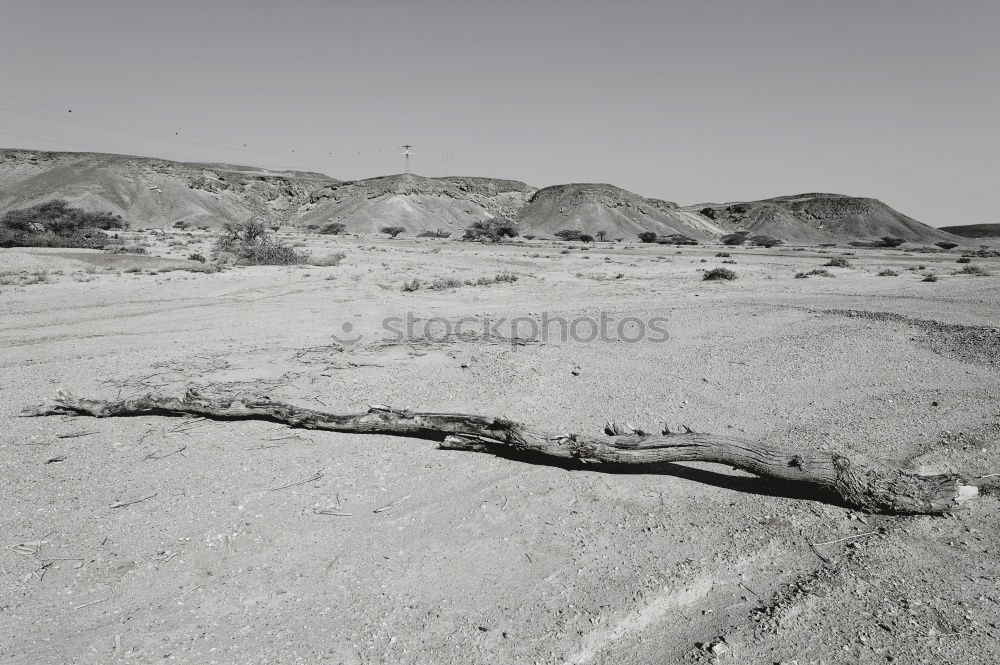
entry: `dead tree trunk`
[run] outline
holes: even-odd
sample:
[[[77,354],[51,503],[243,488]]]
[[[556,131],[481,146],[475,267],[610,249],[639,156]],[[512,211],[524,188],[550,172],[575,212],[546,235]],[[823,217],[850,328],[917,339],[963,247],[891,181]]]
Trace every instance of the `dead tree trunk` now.
[[[74,414],[100,417],[189,414],[218,419],[261,419],[309,429],[417,437],[439,441],[442,448],[479,451],[526,453],[587,464],[638,467],[653,467],[665,463],[691,461],[719,463],[740,469],[765,478],[811,486],[838,495],[846,505],[870,512],[933,514],[951,511],[976,495],[979,489],[953,474],[920,476],[880,462],[862,463],[835,452],[789,449],[733,437],[683,431],[653,435],[609,422],[605,429],[607,436],[597,437],[547,432],[506,419],[465,414],[415,413],[376,405],[363,414],[332,414],[265,399],[244,399],[228,396],[203,396],[191,391],[182,398],[151,395],[118,401],[86,400],[62,392],[53,404],[24,410],[23,416]]]

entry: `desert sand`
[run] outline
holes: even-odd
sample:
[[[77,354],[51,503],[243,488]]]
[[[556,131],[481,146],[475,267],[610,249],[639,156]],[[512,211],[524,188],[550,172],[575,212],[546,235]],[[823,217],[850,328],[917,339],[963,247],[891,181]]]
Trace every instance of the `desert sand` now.
[[[209,250],[209,234],[179,232],[147,237],[151,257],[82,250],[0,249],[0,424],[3,466],[0,661],[16,663],[698,663],[994,663],[1000,656],[1000,503],[990,490],[950,517],[868,515],[713,464],[677,464],[656,473],[616,474],[450,450],[416,439],[293,430],[270,422],[159,418],[18,418],[21,409],[47,401],[61,388],[94,398],[221,388],[339,412],[363,411],[369,404],[498,415],[563,431],[599,432],[607,419],[655,428],[661,423],[884,458],[912,468],[986,475],[1000,468],[1000,260],[976,259],[992,276],[956,275],[958,254],[847,249],[767,249],[527,242],[493,245],[432,240],[285,235],[320,256],[342,250],[347,256],[338,266],[242,267],[212,274],[189,271],[188,253]],[[666,319],[667,341],[512,340],[510,327],[456,336],[422,335],[428,319],[601,316]],[[517,282],[403,292],[408,279],[491,277],[503,271],[517,274]],[[701,270],[721,266],[723,248],[739,278],[730,282],[702,282]],[[829,268],[834,277],[793,278],[849,251],[850,268]],[[416,335],[402,340],[383,321],[410,314]]]

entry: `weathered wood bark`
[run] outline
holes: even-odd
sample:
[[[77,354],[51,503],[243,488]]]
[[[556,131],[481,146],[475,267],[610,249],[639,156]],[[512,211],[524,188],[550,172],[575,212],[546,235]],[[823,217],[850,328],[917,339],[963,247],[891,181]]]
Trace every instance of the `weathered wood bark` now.
[[[116,401],[81,399],[62,392],[53,404],[27,409],[21,415],[32,416],[74,414],[98,417],[189,414],[218,419],[259,419],[280,422],[293,427],[355,433],[376,433],[439,440],[442,448],[496,452],[519,452],[584,463],[634,467],[655,466],[670,462],[698,461],[718,463],[741,469],[765,478],[812,486],[838,495],[846,505],[871,512],[944,514],[977,495],[977,488],[953,474],[919,476],[880,462],[858,463],[839,453],[814,450],[793,450],[739,438],[692,432],[669,432],[656,436],[609,422],[604,438],[569,434],[555,434],[501,418],[464,414],[416,413],[375,405],[366,413],[338,415],[264,399],[241,399],[230,396],[203,396],[191,391],[182,398],[152,395]]]

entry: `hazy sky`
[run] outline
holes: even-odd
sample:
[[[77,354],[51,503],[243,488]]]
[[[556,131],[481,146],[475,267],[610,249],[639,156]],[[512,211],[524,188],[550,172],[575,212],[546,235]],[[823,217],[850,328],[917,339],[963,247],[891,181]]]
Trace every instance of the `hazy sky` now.
[[[876,197],[931,225],[1000,221],[1000,0],[796,0],[586,1],[456,0],[362,1],[0,0],[0,146],[132,153],[171,158],[317,170],[345,180],[402,171],[401,144],[414,144],[413,171],[426,175],[484,175],[522,180],[536,186],[570,182],[609,182],[649,196],[689,203],[763,198],[788,193],[827,191]]]

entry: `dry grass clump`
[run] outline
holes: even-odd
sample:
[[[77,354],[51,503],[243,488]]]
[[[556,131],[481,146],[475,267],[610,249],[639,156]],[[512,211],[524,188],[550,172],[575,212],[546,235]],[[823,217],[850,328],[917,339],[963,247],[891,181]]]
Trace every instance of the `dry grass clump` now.
[[[166,266],[156,269],[155,272],[160,274],[179,271],[183,271],[195,273],[212,274],[222,271],[222,267],[216,264],[206,263],[196,263],[192,264]],[[143,271],[139,268],[130,268],[124,272],[131,272],[140,273]]]
[[[822,265],[829,267],[834,267],[847,268],[851,266],[850,262],[846,259],[842,257],[832,257],[825,263]]]
[[[899,273],[893,270],[889,269],[882,269],[878,274],[878,276],[883,277],[894,277],[899,276]]]
[[[0,272],[0,286],[23,286],[47,283],[50,281],[49,273],[43,270],[21,271],[16,271],[10,270]]]
[[[794,277],[798,279],[803,279],[808,278],[813,276],[830,277],[830,278],[834,277],[834,274],[827,270],[823,269],[814,269],[807,272],[800,272],[796,273]]]
[[[972,259],[968,256],[962,256],[956,260],[956,263],[962,264],[966,264],[971,263]]]
[[[969,264],[964,266],[961,270],[957,271],[956,274],[963,274],[977,276],[987,276],[992,275],[990,271],[978,265]]]
[[[404,282],[402,288],[403,292],[413,292],[421,289],[438,290],[444,290],[466,286],[484,286],[496,284],[517,282],[518,277],[515,273],[503,272],[491,277],[480,277],[476,279],[439,278],[432,281],[424,282],[416,278]]]

